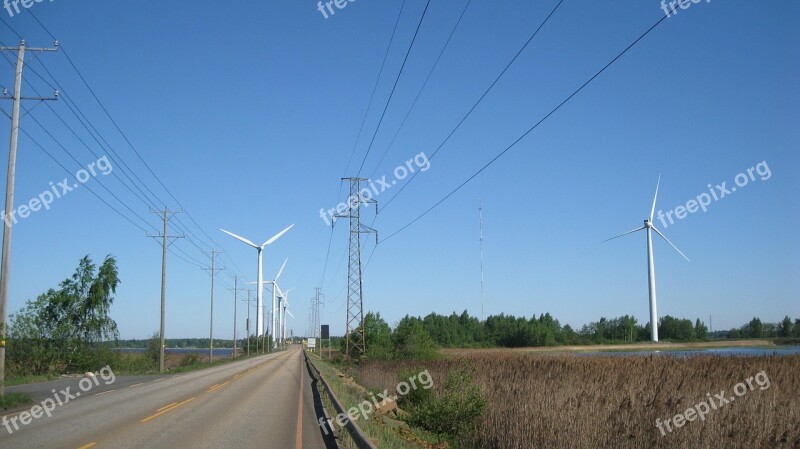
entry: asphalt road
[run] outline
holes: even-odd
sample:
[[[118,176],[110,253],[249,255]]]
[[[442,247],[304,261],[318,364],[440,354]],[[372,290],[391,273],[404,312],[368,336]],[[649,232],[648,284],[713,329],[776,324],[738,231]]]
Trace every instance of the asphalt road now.
[[[55,405],[49,416],[42,410],[38,411],[39,418],[20,412],[0,417],[0,449],[64,448],[69,449],[108,448],[120,449],[135,448],[214,448],[264,448],[268,449],[335,448],[335,441],[324,436],[317,419],[321,410],[300,348],[294,348],[287,351],[232,363],[200,371],[171,376],[117,378],[113,383],[105,385],[110,376],[84,381],[83,390],[76,379],[50,382],[45,386],[27,386],[37,401],[51,398],[52,402],[61,401],[63,405]],[[25,389],[21,386],[10,391]]]

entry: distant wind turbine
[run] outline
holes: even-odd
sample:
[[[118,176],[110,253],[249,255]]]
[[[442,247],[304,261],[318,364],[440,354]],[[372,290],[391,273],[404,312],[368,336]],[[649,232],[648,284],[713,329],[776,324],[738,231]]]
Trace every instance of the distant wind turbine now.
[[[283,263],[276,276],[275,279],[271,280],[262,281],[262,287],[268,284],[272,284],[271,294],[272,292],[272,306],[270,315],[272,343],[273,350],[277,347],[278,335],[276,331],[279,327],[277,323],[278,319],[276,315],[276,311],[281,309],[280,308],[277,302],[279,289],[277,285],[277,282],[281,275],[288,261],[288,257]],[[252,281],[250,284],[254,284]]]
[[[280,295],[279,296],[281,300],[278,311],[280,319],[280,323],[279,327],[280,331],[280,342],[282,346],[286,337],[286,331],[285,316],[287,313],[293,318],[295,318],[293,314],[288,309],[289,305],[288,300],[288,296],[290,292],[293,288],[291,288],[285,292],[281,291],[276,284],[275,289],[279,291]]]
[[[647,249],[648,271],[649,289],[651,340],[658,343],[658,318],[656,298],[655,271],[654,267],[653,244],[652,231],[654,231],[668,243],[682,256],[689,262],[689,258],[683,253],[660,231],[653,225],[653,220],[661,176],[659,175],[658,181],[649,219],[645,219],[642,227],[632,230],[620,235],[604,241],[607,242],[639,231],[646,230],[647,234]]]
[[[263,252],[264,248],[275,241],[292,228],[295,224],[292,224],[282,231],[266,241],[261,245],[257,245],[249,240],[237,235],[223,229],[219,229],[223,232],[252,247],[257,249],[258,255],[258,272],[257,274],[259,287],[263,285],[263,272],[262,268],[263,264]],[[257,335],[262,335],[264,331],[263,314],[263,288],[257,288],[257,311],[256,315],[257,321]]]

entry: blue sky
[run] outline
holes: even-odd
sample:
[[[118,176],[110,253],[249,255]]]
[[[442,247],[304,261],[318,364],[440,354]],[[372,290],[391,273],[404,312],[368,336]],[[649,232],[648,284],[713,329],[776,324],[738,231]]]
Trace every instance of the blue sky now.
[[[625,314],[648,320],[645,235],[641,233],[607,243],[602,240],[639,226],[648,215],[657,178],[662,175],[658,208],[666,212],[708,191],[707,184],[733,186],[736,175],[765,160],[771,174],[661,230],[692,259],[687,263],[662,240],[655,245],[659,314],[706,320],[712,315],[714,329],[737,327],[757,315],[767,321],[800,316],[797,212],[800,120],[800,5],[794,2],[711,1],[695,4],[671,17],[492,166],[424,218],[378,246],[364,276],[364,308],[379,311],[392,324],[406,314],[480,312],[478,198],[485,204],[485,314],[537,315],[546,312],[573,326]],[[231,338],[233,322],[232,274],[255,280],[256,252],[217,231],[221,226],[260,243],[293,222],[297,226],[265,251],[265,278],[270,279],[288,256],[282,287],[294,287],[290,300],[296,319],[288,322],[295,333],[305,333],[309,300],[321,280],[330,233],[318,213],[339,203],[340,182],[356,140],[401,2],[358,0],[325,20],[314,1],[267,2],[245,1],[106,2],[86,0],[35,3],[31,10],[60,41],[104,105],[163,183],[215,242],[199,231],[184,214],[178,226],[190,230],[198,246],[226,250],[216,291],[215,337]],[[436,203],[551,110],[664,14],[658,1],[591,2],[566,0],[492,91],[419,176],[373,222],[384,238]],[[557,3],[473,0],[430,81],[382,164],[378,164],[459,16],[466,1],[432,1],[363,170],[392,180],[393,169],[421,152],[432,153]],[[14,226],[9,312],[69,276],[82,256],[117,256],[122,280],[112,312],[123,338],[143,338],[159,328],[160,246],[93,196],[87,186],[153,234],[160,220],[114,176],[99,176]],[[202,337],[208,334],[210,278],[206,272],[169,254],[167,337]],[[94,100],[62,53],[37,56],[130,168],[171,209],[180,207],[148,172]],[[361,163],[425,5],[423,0],[407,0],[353,163]],[[20,137],[15,202],[21,205],[67,175],[25,136]],[[346,222],[335,227],[323,290],[326,296],[321,319],[336,334],[344,333]],[[97,159],[41,104],[22,120],[22,127],[74,173],[80,168],[35,124],[38,119],[84,167]],[[26,13],[10,17],[1,9],[3,19],[33,46],[49,46],[51,39]],[[108,154],[85,131],[62,100],[51,105],[100,156]],[[24,95],[47,94],[50,88],[34,75],[43,67],[29,54]],[[13,67],[1,60],[0,86],[13,88]],[[207,265],[200,250],[184,240],[173,245]],[[146,225],[98,186],[100,182],[147,221]],[[2,44],[15,45],[19,38],[0,23]],[[364,263],[372,252],[374,237],[365,236]],[[387,203],[404,181],[376,198]],[[0,136],[9,137],[9,120],[0,120]],[[113,168],[123,180],[125,169],[112,155]],[[239,333],[244,328],[244,302],[239,305]],[[363,211],[372,224],[374,207]]]

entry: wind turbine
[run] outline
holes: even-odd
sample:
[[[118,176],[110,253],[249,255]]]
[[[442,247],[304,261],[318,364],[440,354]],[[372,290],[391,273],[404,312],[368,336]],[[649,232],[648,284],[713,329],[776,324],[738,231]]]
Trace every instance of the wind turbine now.
[[[278,322],[276,324],[278,332],[277,343],[281,347],[285,338],[285,313],[287,313],[294,318],[294,316],[291,312],[287,310],[288,304],[288,294],[294,288],[291,288],[285,292],[282,291],[276,283],[273,286],[273,294],[277,296],[278,301],[276,309],[273,309],[274,313],[277,313],[276,317]]]
[[[287,290],[283,297],[283,337],[280,341],[286,340],[286,316],[287,312],[293,319],[295,317],[289,309],[289,292],[293,290],[291,289]]]
[[[263,290],[261,287],[263,284],[263,272],[262,268],[263,264],[263,252],[264,248],[275,241],[292,228],[295,224],[292,224],[282,231],[266,241],[261,245],[257,245],[249,240],[225,230],[223,229],[219,229],[223,232],[252,247],[257,249],[258,255],[258,271],[257,275],[259,288],[257,290],[257,311],[256,315],[257,321],[257,335],[263,334]]]
[[[271,319],[272,345],[273,349],[275,349],[277,344],[277,332],[275,331],[276,327],[276,317],[275,313],[279,308],[277,303],[278,297],[278,293],[277,282],[281,275],[288,261],[287,257],[276,275],[275,279],[261,282],[262,286],[271,283],[273,288],[271,289],[272,297],[272,307],[270,315]]]
[[[659,176],[653,202],[649,219],[645,219],[642,227],[632,230],[618,236],[605,240],[607,242],[639,231],[646,230],[647,236],[647,249],[648,271],[649,290],[650,312],[651,340],[658,343],[658,319],[656,297],[655,275],[653,249],[653,242],[652,231],[654,231],[668,243],[682,256],[689,262],[689,258],[683,253],[660,231],[653,225],[653,220],[661,176]]]

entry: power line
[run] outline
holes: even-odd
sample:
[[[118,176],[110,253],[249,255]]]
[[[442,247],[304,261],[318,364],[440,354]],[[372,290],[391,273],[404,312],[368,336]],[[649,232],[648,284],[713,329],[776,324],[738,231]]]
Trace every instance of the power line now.
[[[361,138],[367,118],[371,109],[378,86],[384,70],[387,59],[395,37],[396,33],[406,2],[403,0],[394,25],[389,42],[386,49],[380,68],[379,72],[374,84],[368,105],[365,111],[356,140],[351,151],[345,170],[342,177],[346,177],[349,170],[351,162]],[[323,272],[319,286],[323,287],[328,265],[331,245],[333,238],[333,228],[334,222],[331,223],[332,228],[329,238],[328,247],[324,263]],[[337,204],[340,200],[343,183],[340,182],[339,189],[336,199]]]
[[[381,64],[378,76],[375,81],[367,108],[363,117],[356,141],[353,147],[344,173],[342,177],[347,176],[354,154],[359,142],[375,96],[390,50],[393,43],[406,1],[404,0],[402,4],[396,20],[394,26],[392,33]],[[337,203],[340,197],[342,182],[340,184],[340,189],[337,195]]]
[[[644,32],[623,50],[591,77],[542,118],[504,149],[463,182],[428,209],[405,225],[380,241],[383,242],[393,237],[412,225],[437,207],[462,188],[505,154],[556,112],[617,61],[666,19],[668,16],[662,16],[657,22]]]
[[[358,171],[356,177],[360,176],[361,172],[373,145],[376,137],[392,99],[400,78],[404,70],[405,66],[415,42],[419,31],[423,22],[430,4],[430,0],[427,0],[425,8],[421,16],[411,42],[405,55],[404,59],[384,108],[369,145],[363,159]]]
[[[93,150],[89,146],[53,107],[48,103],[46,103],[47,107],[72,134],[95,158],[100,159],[100,156]],[[133,189],[120,178],[116,171],[112,171],[111,174],[125,187],[135,196],[146,205],[150,207],[156,207],[153,203],[147,201],[136,193]],[[26,63],[29,70],[38,76],[47,84],[59,93],[61,98],[69,99],[60,89],[59,89],[51,85],[37,72]],[[33,90],[36,95],[40,95],[37,89],[28,82],[29,87]],[[88,132],[88,129],[81,119],[73,112]],[[38,125],[44,129],[43,125],[34,118]],[[128,177],[129,181],[136,187],[139,187]],[[72,110],[72,106],[68,104],[66,106]],[[126,172],[122,171],[123,175],[127,176]],[[8,59],[6,55],[6,60],[11,63]],[[95,136],[95,140],[99,143],[99,142]],[[116,160],[113,160],[116,166]],[[90,135],[94,136],[90,131]]]
[[[113,150],[113,148],[86,116],[66,92],[43,62],[39,60],[41,66],[50,77],[55,86],[52,84],[26,62],[26,66],[48,86],[61,92],[67,106],[74,115],[101,148],[109,150],[122,164],[157,201],[161,202],[157,195],[145,184],[127,164],[121,156]],[[128,176],[127,172],[118,168],[128,180],[141,194],[141,196],[132,190],[118,175],[116,171],[112,172],[119,181],[124,186],[135,196],[146,205],[152,208],[157,208],[154,204],[132,179]],[[95,157],[99,157],[68,123],[67,124],[63,117],[48,104],[48,108],[61,122]],[[186,234],[194,234],[185,230],[178,228]],[[181,250],[185,255],[191,259],[196,260]],[[30,87],[36,92],[35,87],[31,86]],[[98,136],[103,142],[98,141]],[[112,159],[117,166],[116,160]],[[192,244],[196,245],[192,240]],[[198,249],[202,250],[198,245]]]
[[[92,96],[119,133],[147,170],[163,189],[185,212],[185,214],[189,219],[202,234],[208,238],[211,243],[218,247],[222,247],[222,245],[218,245],[198,223],[166,186],[157,175],[135,147],[132,142],[124,132],[94,91],[82,73],[69,55],[69,53],[62,44],[60,48],[65,57]],[[48,29],[29,9],[25,9],[42,29],[50,36],[55,39],[54,35]],[[152,192],[143,182],[142,184],[152,193]],[[231,261],[237,269],[235,262]],[[153,197],[159,198],[153,193]]]
[[[399,135],[411,113],[414,109],[421,95],[427,86],[429,81],[432,76],[442,57],[449,45],[465,14],[472,0],[468,0],[457,21],[450,33],[444,45],[427,76],[396,132],[374,169],[369,178],[374,178],[375,174]]]
[[[490,92],[513,64],[536,37],[550,19],[560,7],[564,0],[559,1],[525,43],[514,56],[495,79],[447,136],[444,140],[431,155],[428,159],[432,160],[436,155],[463,124]],[[407,186],[413,182],[419,172],[415,172],[409,179],[383,206],[384,210],[390,204],[404,191]]]

